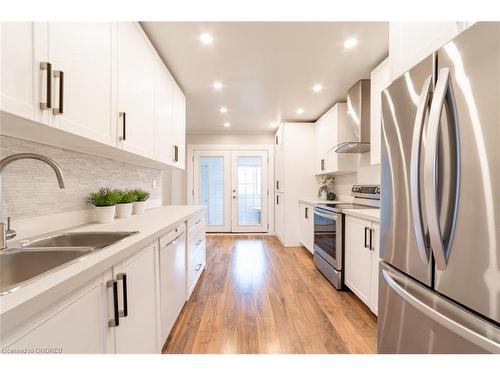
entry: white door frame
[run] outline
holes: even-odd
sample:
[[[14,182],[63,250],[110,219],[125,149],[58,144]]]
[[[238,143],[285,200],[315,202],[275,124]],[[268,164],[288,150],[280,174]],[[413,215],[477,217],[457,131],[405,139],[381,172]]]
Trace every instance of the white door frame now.
[[[194,195],[194,151],[247,151],[258,150],[267,151],[268,159],[268,174],[267,178],[268,184],[268,197],[273,198],[275,193],[273,181],[274,181],[274,145],[272,144],[267,145],[223,144],[187,144],[187,160],[186,164],[187,176],[187,200],[188,204],[193,205],[195,204]],[[274,234],[274,199],[268,198],[267,210],[268,214],[268,218],[267,222],[269,227],[268,234]]]

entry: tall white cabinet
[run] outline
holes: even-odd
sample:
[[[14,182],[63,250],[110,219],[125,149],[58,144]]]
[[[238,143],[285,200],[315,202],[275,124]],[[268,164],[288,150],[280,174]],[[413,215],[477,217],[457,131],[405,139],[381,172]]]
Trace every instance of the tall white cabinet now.
[[[315,143],[314,138],[315,128],[313,123],[282,123],[276,134],[275,157],[275,233],[284,246],[299,246],[300,229],[299,214],[299,199],[306,197],[313,197],[317,192],[317,187],[314,175],[314,158],[310,155],[314,155]]]
[[[38,23],[0,23],[1,72],[0,103],[2,122],[0,134],[52,145],[145,165],[158,167],[169,166],[184,169],[186,106],[186,98],[137,22],[110,23],[64,23],[54,22]]]

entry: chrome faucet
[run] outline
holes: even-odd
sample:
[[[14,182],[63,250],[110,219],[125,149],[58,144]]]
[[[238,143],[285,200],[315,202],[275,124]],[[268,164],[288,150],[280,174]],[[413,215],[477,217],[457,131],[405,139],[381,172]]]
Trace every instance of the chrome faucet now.
[[[65,188],[62,171],[55,161],[45,156],[39,154],[31,153],[18,153],[6,157],[0,160],[0,174],[7,165],[17,160],[26,159],[34,159],[42,161],[49,165],[54,171],[56,175],[60,189],[64,189]],[[13,239],[16,235],[15,230],[11,229],[10,224],[10,217],[7,220],[7,225],[1,221],[0,226],[0,250],[3,250],[7,248],[7,240]],[[4,216],[0,214],[0,219]]]

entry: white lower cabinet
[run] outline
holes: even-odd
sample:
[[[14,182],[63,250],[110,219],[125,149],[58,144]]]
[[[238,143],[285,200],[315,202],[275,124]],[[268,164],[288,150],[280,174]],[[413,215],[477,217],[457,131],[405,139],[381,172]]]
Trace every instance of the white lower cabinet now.
[[[205,226],[203,216],[192,218],[188,223],[187,249],[186,254],[186,300],[188,300],[192,293],[206,265],[206,253]]]
[[[302,245],[308,250],[312,253],[314,252],[314,219],[313,206],[304,203],[300,203],[299,206],[300,235],[299,240]]]
[[[6,333],[2,332],[1,339],[1,347],[8,352],[35,353],[41,353],[48,352],[69,354],[87,353],[85,354],[115,353],[114,342],[115,338],[113,330],[108,327],[108,320],[112,313],[112,306],[107,285],[108,280],[112,280],[112,274],[109,270],[98,277],[89,282],[24,323],[18,328]]]
[[[379,230],[378,224],[367,220],[347,215],[345,218],[345,284],[377,315],[378,295],[378,274],[379,252],[378,246]]]
[[[113,267],[113,276],[118,282],[118,303],[120,311],[119,325],[114,328],[116,353],[122,354],[133,353],[159,353],[158,342],[158,314],[159,310],[157,304],[158,277],[156,255],[158,246],[155,242],[117,265]]]

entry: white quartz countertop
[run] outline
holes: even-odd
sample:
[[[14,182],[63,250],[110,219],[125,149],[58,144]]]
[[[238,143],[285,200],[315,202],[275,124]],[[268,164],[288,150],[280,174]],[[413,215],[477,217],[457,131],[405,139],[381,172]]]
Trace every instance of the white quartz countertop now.
[[[380,220],[380,209],[378,208],[370,208],[366,209],[341,209],[343,214],[353,216],[372,221],[379,222]]]
[[[0,323],[3,327],[2,331],[11,327],[53,303],[61,297],[101,274],[123,260],[140,250],[185,221],[204,210],[204,206],[165,206],[147,211],[141,215],[136,215],[122,219],[115,219],[114,223],[104,224],[92,223],[59,231],[57,232],[104,231],[138,231],[139,233],[126,238],[109,247],[97,251],[77,261],[41,276],[11,292],[0,297]]]
[[[324,204],[341,203],[345,203],[345,202],[337,200],[324,200],[316,198],[311,198],[313,199],[300,199],[299,202],[300,203],[313,206],[313,205],[320,204]]]

